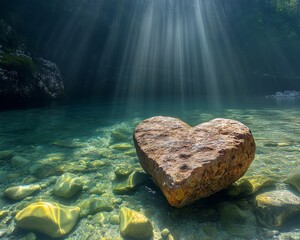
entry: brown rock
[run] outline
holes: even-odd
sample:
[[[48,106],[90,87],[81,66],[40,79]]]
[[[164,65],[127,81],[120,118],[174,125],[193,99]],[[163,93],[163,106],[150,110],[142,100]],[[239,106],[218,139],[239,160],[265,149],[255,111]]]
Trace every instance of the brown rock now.
[[[134,134],[134,140],[137,152],[142,166],[147,173],[151,175],[154,181],[160,188],[170,204],[176,207],[182,207],[193,202],[198,199],[209,196],[227,187],[244,175],[254,158],[255,152],[255,143],[253,137],[249,128],[237,121],[226,119],[217,119],[192,127],[178,119],[169,117],[163,117],[159,116],[150,118],[145,120],[136,127]]]

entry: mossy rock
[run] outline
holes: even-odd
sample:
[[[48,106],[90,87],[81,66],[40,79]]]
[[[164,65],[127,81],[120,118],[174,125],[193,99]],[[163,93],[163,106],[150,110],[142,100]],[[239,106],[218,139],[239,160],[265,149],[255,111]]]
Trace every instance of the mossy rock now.
[[[264,187],[272,186],[275,182],[273,181],[267,177],[263,176],[252,176],[250,177],[242,177],[242,178],[238,180],[226,189],[226,191],[229,196],[238,197],[242,197],[247,196],[253,194],[259,190],[260,189]]]
[[[33,61],[31,57],[24,55],[18,55],[14,54],[4,53],[0,61],[0,66],[10,71],[17,71],[20,80],[26,81],[27,79],[32,78],[37,69],[36,65]]]
[[[72,206],[65,206],[57,203],[51,202],[37,202],[31,204],[22,210],[15,216],[14,220],[18,226],[22,228],[27,230],[40,232],[54,238],[60,237],[65,235],[70,232],[75,225],[79,216],[80,208]]]
[[[137,187],[138,187],[146,181],[147,181],[148,177],[144,172],[138,171],[134,171],[129,175],[127,180],[117,184],[115,186],[113,189],[113,193],[118,194],[126,194],[131,192],[137,189]]]
[[[149,239],[153,237],[153,227],[150,221],[147,217],[140,213],[135,211],[128,208],[121,208],[119,215],[120,221],[120,232],[122,236],[122,237],[132,239],[140,240],[144,240]]]

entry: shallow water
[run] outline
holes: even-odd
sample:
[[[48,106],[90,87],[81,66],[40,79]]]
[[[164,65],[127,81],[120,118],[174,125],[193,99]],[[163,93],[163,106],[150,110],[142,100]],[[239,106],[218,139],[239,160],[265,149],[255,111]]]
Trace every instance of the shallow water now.
[[[217,205],[223,201],[233,201],[244,206],[252,211],[253,197],[241,199],[229,199],[221,194],[202,200],[182,209],[175,209],[169,206],[165,199],[149,178],[140,188],[130,194],[120,195],[112,193],[112,188],[115,183],[115,171],[119,168],[140,168],[138,159],[134,151],[132,136],[135,126],[144,119],[151,116],[160,115],[177,117],[192,125],[204,122],[219,117],[239,120],[251,129],[257,144],[256,156],[246,175],[263,175],[269,177],[277,183],[277,188],[288,188],[282,181],[293,168],[300,165],[300,102],[292,100],[277,102],[273,99],[250,99],[237,103],[233,101],[222,101],[222,104],[208,104],[205,100],[191,103],[178,103],[170,101],[144,104],[102,103],[96,102],[22,110],[0,112],[0,151],[13,149],[14,155],[21,156],[29,160],[28,164],[23,167],[12,167],[10,162],[2,162],[0,169],[0,191],[3,192],[8,187],[23,184],[29,182],[31,176],[32,181],[43,185],[43,189],[29,198],[21,201],[10,201],[3,197],[0,198],[0,209],[11,210],[22,209],[23,204],[41,199],[55,201],[67,205],[74,205],[91,195],[109,197],[113,203],[114,207],[112,211],[102,212],[104,219],[100,224],[93,216],[80,219],[74,229],[62,239],[99,239],[104,236],[113,239],[119,237],[119,225],[110,221],[111,216],[118,215],[120,207],[125,206],[142,212],[152,221],[155,231],[155,239],[160,239],[160,230],[167,227],[176,239],[300,239],[299,226],[299,219],[293,219],[279,229],[275,228],[267,230],[257,223],[256,233],[245,238],[229,235],[222,227]],[[56,178],[63,172],[71,172],[82,177],[85,187],[81,193],[70,199],[66,200],[53,196],[52,191]],[[23,236],[28,232],[15,229],[11,217],[1,220],[5,224],[7,233],[2,239],[17,239]],[[113,144],[126,143],[131,145],[122,150],[113,148]],[[103,191],[99,193],[94,193],[89,190],[95,187],[102,187]],[[96,161],[104,161],[98,167],[92,164]],[[43,235],[38,235],[38,239],[49,239]],[[265,233],[270,231],[275,230],[273,235]]]

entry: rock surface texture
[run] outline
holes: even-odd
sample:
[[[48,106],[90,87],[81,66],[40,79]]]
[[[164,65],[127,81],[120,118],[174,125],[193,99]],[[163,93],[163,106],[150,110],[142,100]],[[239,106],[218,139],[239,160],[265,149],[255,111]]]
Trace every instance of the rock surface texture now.
[[[209,196],[227,187],[244,175],[255,156],[255,142],[253,137],[249,128],[237,121],[226,119],[217,119],[192,127],[180,120],[175,118],[157,116],[145,120],[136,127],[134,134],[134,140],[138,156],[141,164],[145,171],[152,176],[153,180],[160,188],[170,204],[176,207],[182,207],[193,202],[198,199]]]

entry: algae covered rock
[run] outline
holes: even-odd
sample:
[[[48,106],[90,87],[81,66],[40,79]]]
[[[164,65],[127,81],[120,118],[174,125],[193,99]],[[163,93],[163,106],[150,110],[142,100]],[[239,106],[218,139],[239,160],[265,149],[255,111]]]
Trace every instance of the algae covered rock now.
[[[30,195],[36,191],[41,189],[40,185],[36,184],[31,184],[33,185],[26,185],[11,187],[7,189],[4,191],[4,195],[9,198],[15,200],[19,200],[24,198]]]
[[[263,225],[269,227],[278,227],[282,225],[286,219],[300,212],[300,196],[297,195],[287,190],[276,190],[260,194],[256,197],[257,215],[256,215],[259,222]]]
[[[263,176],[252,176],[250,177],[243,177],[234,183],[226,189],[228,195],[231,196],[247,196],[252,194],[256,192],[261,188],[264,187],[271,186],[274,182],[267,177]]]
[[[297,189],[300,193],[300,166],[298,166],[289,173],[286,180],[285,181],[285,182],[290,184],[297,188]]]
[[[0,77],[3,81],[2,82],[0,94],[0,100],[6,99],[16,103],[21,102],[33,102],[38,100],[40,102],[53,100],[62,98],[64,95],[64,86],[59,69],[56,64],[47,60],[40,58],[33,58],[21,51],[15,52],[12,51],[8,52],[4,52],[1,57],[0,62]]]
[[[66,173],[64,174],[58,178],[54,187],[54,194],[65,198],[69,198],[73,196],[83,188],[83,183],[81,179],[74,174],[70,173]]]
[[[153,235],[153,227],[150,221],[147,217],[140,213],[135,211],[128,208],[121,208],[119,215],[120,221],[120,232],[123,237],[126,238],[145,240],[151,238]]]
[[[40,232],[54,238],[63,236],[70,232],[75,225],[79,216],[80,208],[72,206],[66,206],[52,202],[37,202],[31,204],[22,210],[16,215],[14,219],[17,225],[22,228],[27,230]]]
[[[243,176],[254,159],[255,151],[255,143],[250,129],[238,121],[227,119],[217,119],[192,127],[176,118],[157,116],[145,120],[136,127],[134,134],[134,142],[140,162],[144,170],[152,177],[154,181],[159,187],[171,205],[177,207],[182,207],[195,201],[200,198],[207,197],[229,186]]]
[[[220,213],[221,223],[224,230],[229,234],[234,236],[243,237],[251,237],[255,236],[256,230],[256,219],[253,213],[249,210],[244,210],[240,208],[236,205],[232,203],[228,202],[224,202],[224,203],[219,204],[218,209]]]
[[[112,191],[116,194],[125,194],[129,193],[133,191],[139,186],[143,183],[148,179],[148,177],[144,172],[138,171],[133,171],[129,176],[127,180],[117,184],[115,186]]]

